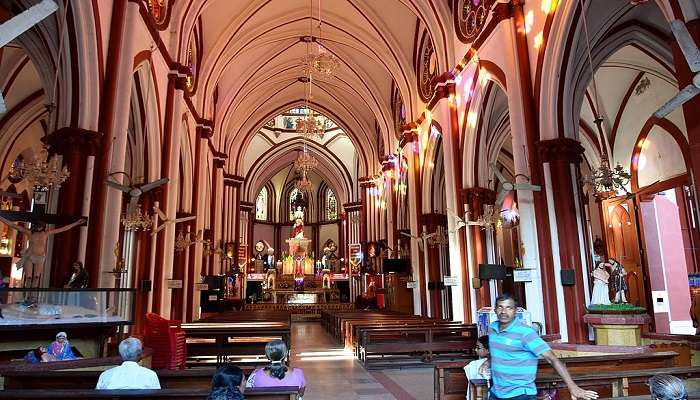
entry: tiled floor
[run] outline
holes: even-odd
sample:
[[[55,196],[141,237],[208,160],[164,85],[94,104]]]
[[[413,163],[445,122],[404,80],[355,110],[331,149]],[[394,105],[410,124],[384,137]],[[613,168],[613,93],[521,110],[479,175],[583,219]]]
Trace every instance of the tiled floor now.
[[[366,371],[354,358],[351,352],[347,352],[327,334],[319,322],[294,322],[292,326],[292,365],[303,369],[307,382],[307,387],[304,400],[331,399],[335,400],[356,399],[405,400],[428,400],[433,398],[433,370],[429,368],[399,369],[375,371]]]

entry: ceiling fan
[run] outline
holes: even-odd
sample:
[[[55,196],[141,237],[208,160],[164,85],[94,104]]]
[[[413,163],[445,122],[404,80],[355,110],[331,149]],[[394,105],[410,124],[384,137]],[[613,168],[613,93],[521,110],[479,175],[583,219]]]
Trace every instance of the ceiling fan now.
[[[491,166],[496,176],[499,180],[501,184],[501,187],[497,195],[495,203],[496,206],[501,207],[506,196],[510,192],[514,190],[535,191],[540,191],[541,189],[540,185],[535,185],[528,183],[517,183],[508,181],[499,170],[496,164],[494,162]],[[516,177],[521,176],[530,181],[530,178],[525,175],[521,174],[517,174]]]
[[[494,211],[494,205],[485,205],[483,214],[475,220],[470,220],[470,212],[466,211],[463,218],[461,218],[455,214],[452,210],[448,209],[448,211],[456,220],[455,232],[456,231],[466,226],[478,226],[485,230],[491,230],[498,227],[502,222],[501,216]]]
[[[153,209],[158,215],[162,223],[153,229],[152,236],[156,235],[158,232],[165,228],[167,224],[175,224],[196,219],[196,216],[191,216],[173,219],[168,219],[166,214],[157,206],[154,206]],[[191,242],[194,243],[196,242]]]
[[[127,213],[130,213],[134,211],[142,194],[158,187],[168,182],[169,178],[162,178],[152,182],[139,184],[132,181],[131,177],[126,173],[121,171],[110,174],[106,182],[107,185],[128,194],[131,198],[128,206]],[[114,176],[119,174],[123,174],[125,177],[125,184],[128,180],[128,185],[118,183],[114,180]]]
[[[691,71],[695,73],[692,80],[692,83],[684,88],[677,94],[657,110],[653,115],[657,118],[663,118],[676,109],[680,107],[686,102],[700,93],[700,51],[691,36],[684,22],[680,20],[674,20],[670,22],[671,29]]]

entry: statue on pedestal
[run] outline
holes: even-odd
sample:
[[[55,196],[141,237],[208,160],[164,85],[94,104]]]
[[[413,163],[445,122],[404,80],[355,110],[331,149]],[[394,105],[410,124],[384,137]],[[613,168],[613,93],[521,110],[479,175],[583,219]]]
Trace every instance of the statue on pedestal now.
[[[609,263],[599,263],[591,274],[594,279],[594,284],[590,304],[597,304],[608,305],[610,304],[608,283],[610,278],[610,274],[607,270],[608,267],[613,268]]]
[[[304,227],[303,218],[304,214],[300,206],[296,208],[298,209],[294,212],[295,222],[291,234],[291,238],[298,239],[304,239]]]
[[[608,261],[612,268],[613,284],[613,288],[615,292],[615,296],[613,300],[614,303],[627,303],[625,292],[628,288],[625,278],[627,274],[625,270],[623,265],[613,258],[610,258]]]

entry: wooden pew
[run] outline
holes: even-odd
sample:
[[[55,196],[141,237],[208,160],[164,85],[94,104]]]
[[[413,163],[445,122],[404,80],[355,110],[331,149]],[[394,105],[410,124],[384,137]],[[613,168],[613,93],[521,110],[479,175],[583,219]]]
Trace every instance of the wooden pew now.
[[[462,325],[458,327],[425,326],[390,328],[382,328],[360,331],[359,342],[359,359],[367,369],[380,368],[390,368],[416,366],[425,366],[439,356],[444,357],[464,359],[469,358],[473,353],[476,343],[476,325]]]
[[[206,399],[210,388],[205,389],[171,389],[149,390],[105,390],[83,389],[33,389],[29,390],[24,389],[0,391],[0,399],[11,399],[15,400],[34,399],[147,399],[155,400],[168,399]],[[277,387],[275,388],[260,388],[248,389],[244,393],[246,399],[287,400],[298,400],[298,389],[294,387]]]
[[[70,370],[72,371],[8,371],[2,375],[4,379],[4,389],[95,389],[101,371]],[[207,389],[211,387],[211,381],[216,368],[193,368],[182,370],[156,370],[162,389],[180,388],[197,389]],[[247,377],[254,368],[246,366],[242,368]]]
[[[399,331],[405,328],[416,327],[453,327],[457,328],[466,326],[463,323],[441,320],[413,321],[395,321],[368,321],[352,324],[346,335],[345,344],[345,349],[352,349],[355,355],[359,356],[359,341],[358,339],[363,331],[373,331],[383,329],[393,329]]]
[[[264,354],[264,346],[273,339],[282,339],[291,349],[291,314],[284,312],[225,312],[191,323],[182,324],[182,328],[186,334],[189,365],[200,365],[206,362],[198,362],[201,358],[215,356],[217,365],[234,356],[256,356],[247,358],[254,360],[253,365],[265,364]]]
[[[595,371],[604,372],[613,372],[623,370],[638,370],[656,368],[665,368],[674,367],[676,358],[678,354],[674,352],[650,352],[648,353],[637,353],[610,355],[588,356],[561,358],[560,360],[565,363],[570,373],[575,374],[582,374]],[[451,400],[463,399],[467,388],[467,381],[463,368],[469,360],[457,362],[439,362],[434,365],[434,399]],[[538,369],[539,374],[551,374],[556,373],[546,360],[540,359]]]
[[[681,379],[687,379],[700,377],[700,367],[672,367],[670,368],[659,368],[632,370],[625,369],[614,371],[594,372],[582,374],[572,374],[572,378],[579,387],[597,391],[599,395],[617,397],[628,396],[632,394],[638,395],[648,393],[650,389],[646,385],[649,379],[653,376],[661,374],[676,376]],[[537,389],[558,389],[560,398],[570,398],[567,386],[558,374],[538,374],[536,380]],[[472,393],[476,393],[476,399],[481,400],[486,397],[486,383],[477,383],[473,388]]]

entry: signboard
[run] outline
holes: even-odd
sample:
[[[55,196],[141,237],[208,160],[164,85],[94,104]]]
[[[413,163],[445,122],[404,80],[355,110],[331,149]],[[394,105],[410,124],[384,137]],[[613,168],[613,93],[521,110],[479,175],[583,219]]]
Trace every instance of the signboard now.
[[[514,282],[528,282],[532,281],[532,277],[533,269],[517,268],[513,270],[513,278]]]
[[[457,277],[453,276],[445,276],[444,279],[444,285],[447,286],[456,286],[458,285],[458,281]]]
[[[172,289],[179,289],[183,287],[183,281],[180,279],[168,279],[166,282],[166,287]]]
[[[248,259],[247,254],[247,244],[239,244],[238,253],[238,264],[246,264]]]
[[[248,274],[247,275],[247,279],[250,280],[256,281],[260,280],[261,281],[265,279],[266,278],[266,274],[264,273],[250,273]]]
[[[195,290],[208,290],[208,284],[206,283],[196,283],[195,286]]]
[[[418,282],[416,281],[407,281],[406,283],[406,287],[409,289],[416,289],[418,286]]]
[[[361,244],[349,244],[349,260],[351,267],[352,271],[355,272],[359,271],[359,267],[362,262],[363,255],[362,252],[362,248]]]

